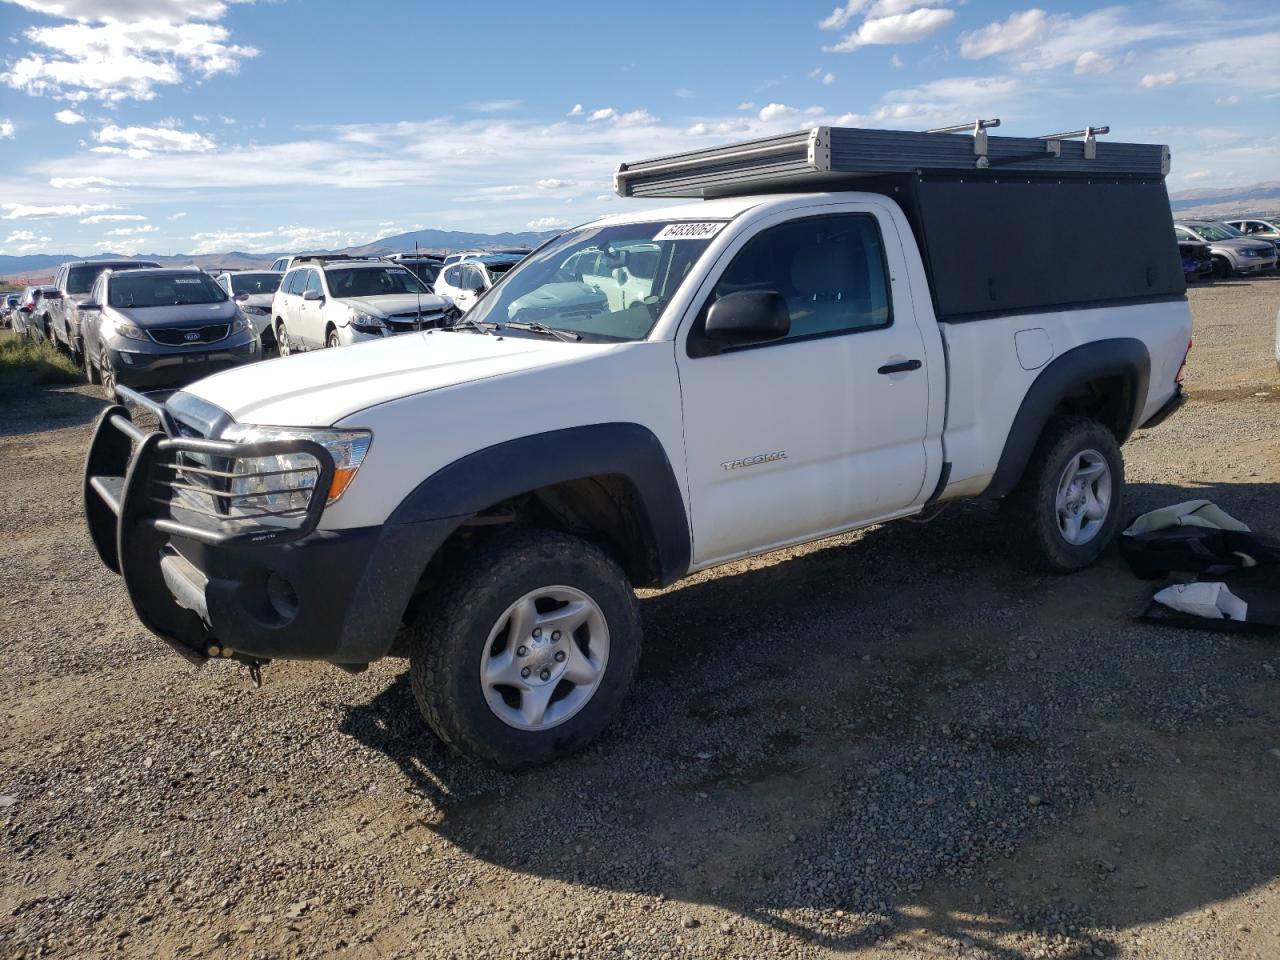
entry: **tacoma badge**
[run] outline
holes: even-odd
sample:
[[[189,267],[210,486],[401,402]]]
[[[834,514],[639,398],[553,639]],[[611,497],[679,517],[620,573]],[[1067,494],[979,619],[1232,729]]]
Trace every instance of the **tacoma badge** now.
[[[729,471],[776,461],[788,458],[785,450],[770,453],[758,455],[739,459],[723,461],[720,465],[724,470]]]

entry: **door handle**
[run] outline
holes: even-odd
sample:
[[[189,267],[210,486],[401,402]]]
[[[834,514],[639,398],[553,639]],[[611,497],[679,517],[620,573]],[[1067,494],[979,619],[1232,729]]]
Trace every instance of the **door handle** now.
[[[884,375],[912,371],[922,368],[922,362],[918,359],[910,360],[887,364],[878,368],[878,373]]]

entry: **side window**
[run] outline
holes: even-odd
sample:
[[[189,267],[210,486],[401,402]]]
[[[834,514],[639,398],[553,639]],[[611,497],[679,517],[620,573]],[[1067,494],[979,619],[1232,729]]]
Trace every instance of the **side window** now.
[[[455,265],[447,268],[443,273],[445,283],[452,287],[461,288],[460,268]]]
[[[729,265],[708,300],[690,336],[698,336],[710,306],[726,294],[742,291],[775,291],[787,301],[792,326],[785,341],[883,328],[893,323],[884,249],[877,221],[869,214],[842,214],[792,221],[763,231],[746,243]]]
[[[318,271],[312,270],[305,271],[307,277],[304,292],[314,291],[323,295],[323,289]]]
[[[289,273],[286,277],[284,284],[286,294],[300,295],[305,281],[305,275],[306,271],[300,270],[296,270]]]

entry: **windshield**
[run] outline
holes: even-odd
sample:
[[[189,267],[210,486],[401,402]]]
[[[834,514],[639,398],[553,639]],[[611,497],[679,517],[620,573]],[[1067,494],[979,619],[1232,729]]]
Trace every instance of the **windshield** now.
[[[407,261],[400,264],[406,269],[410,270],[419,280],[428,285],[434,284],[441,266],[437,261]]]
[[[108,282],[108,305],[117,308],[139,308],[174,305],[208,304],[227,301],[227,294],[213,279],[202,273],[172,274],[127,274],[113,275]]]
[[[1232,227],[1222,224],[1196,224],[1191,229],[1203,239],[1211,241],[1221,241],[1244,236],[1241,232]]]
[[[341,268],[324,270],[331,294],[339,298],[354,298],[401,294],[430,294],[429,290],[408,270],[400,267],[378,268]]]
[[[230,277],[232,288],[234,294],[265,294],[274,293],[278,288],[282,278],[281,274],[270,272],[262,272],[259,273],[234,274]]]
[[[585,228],[567,233],[522,261],[468,313],[468,319],[496,324],[533,322],[600,340],[632,341],[646,337],[688,273],[724,223],[720,221],[694,224],[653,222]]]
[[[154,263],[128,262],[116,263],[101,262],[92,264],[74,267],[69,270],[67,278],[67,292],[71,294],[87,293],[97,278],[104,270],[109,269],[116,271],[154,267],[159,266]]]

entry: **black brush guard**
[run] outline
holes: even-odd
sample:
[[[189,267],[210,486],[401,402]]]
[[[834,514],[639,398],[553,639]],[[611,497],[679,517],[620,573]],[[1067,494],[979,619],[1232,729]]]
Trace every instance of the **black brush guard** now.
[[[172,539],[218,547],[247,547],[295,542],[316,530],[335,471],[331,455],[320,443],[302,439],[242,443],[182,436],[169,411],[152,399],[121,387],[120,395],[157,416],[163,431],[145,431],[135,423],[127,406],[113,405],[103,412],[96,425],[85,468],[83,492],[86,520],[95,548],[105,565],[122,577],[136,613],[145,626],[197,666],[212,656],[229,656],[255,666],[260,660],[229,651],[210,634],[202,587],[204,576],[171,544]],[[232,477],[283,483],[284,476],[306,472],[316,474],[305,509],[273,510],[261,502],[268,495],[285,491],[281,486],[264,492],[232,494]],[[238,460],[304,453],[315,460],[314,467],[241,474],[234,472]]]

